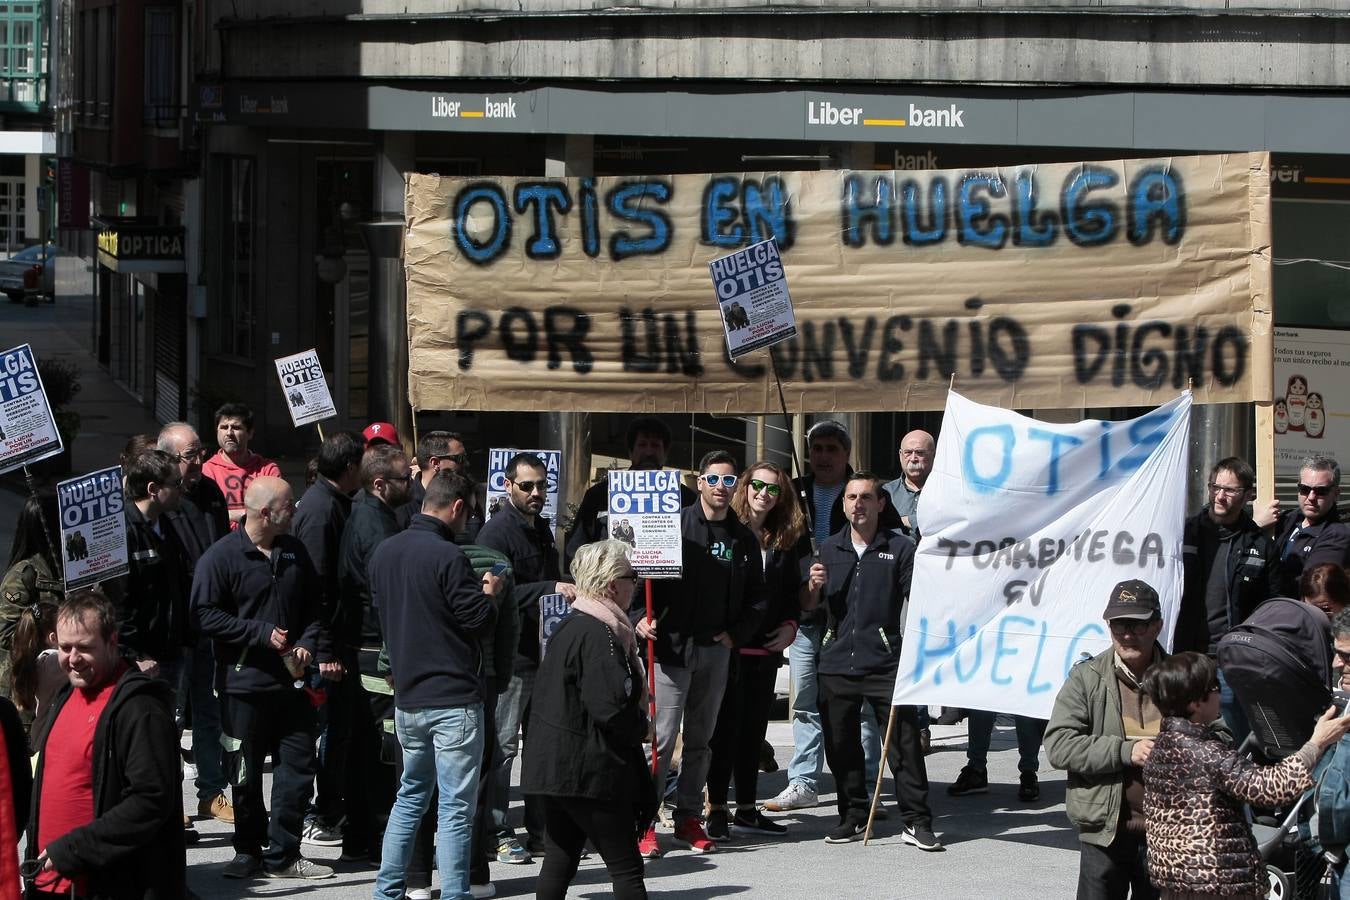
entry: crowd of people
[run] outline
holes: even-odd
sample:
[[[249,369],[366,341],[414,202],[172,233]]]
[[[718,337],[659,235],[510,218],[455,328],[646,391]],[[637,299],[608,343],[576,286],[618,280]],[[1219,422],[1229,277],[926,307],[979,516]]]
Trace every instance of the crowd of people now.
[[[781,837],[791,827],[777,814],[816,806],[826,763],[834,778],[838,817],[825,842],[848,843],[865,834],[882,763],[891,771],[900,841],[927,852],[945,849],[934,827],[925,757],[932,747],[928,709],[898,706],[884,752],[925,488],[934,463],[935,438],[920,430],[902,437],[895,480],[850,468],[851,436],[839,421],[819,421],[806,436],[810,471],[795,480],[780,464],[715,450],[701,458],[694,489],[683,488],[681,577],[653,581],[650,616],[625,542],[608,521],[605,483],[588,489],[561,544],[543,511],[549,472],[537,454],[517,453],[505,466],[506,501],[490,517],[462,435],[425,432],[409,456],[392,424],[326,435],[299,501],[277,465],[254,451],[252,412],[235,402],[217,409],[214,454],[185,422],[131,440],[123,452],[129,573],[67,594],[54,538],[55,496],[39,491],[24,504],[0,595],[0,797],[10,782],[16,823],[29,822],[25,869],[38,895],[184,897],[185,846],[194,840],[193,815],[232,823],[234,856],[219,872],[227,878],[325,879],[333,869],[304,855],[304,845],[340,847],[341,860],[376,865],[375,898],[430,900],[434,858],[444,898],[493,896],[489,862],[523,865],[542,855],[536,895],[563,898],[588,842],[605,862],[617,897],[645,897],[644,864],[673,845],[707,855],[743,833]],[[1300,471],[1297,509],[1256,508],[1252,466],[1232,456],[1212,465],[1205,508],[1184,523],[1184,583],[1171,656],[1158,644],[1164,621],[1157,591],[1144,581],[1121,582],[1103,602],[1112,648],[1072,668],[1049,721],[1016,716],[1020,802],[1038,800],[1041,744],[1052,766],[1068,771],[1067,815],[1081,835],[1080,898],[1265,894],[1238,803],[1281,803],[1307,789],[1317,760],[1350,728],[1350,718],[1323,717],[1306,746],[1275,767],[1258,767],[1232,749],[1250,728],[1216,658],[1218,641],[1272,596],[1298,597],[1332,619],[1342,663],[1350,659],[1350,529],[1336,515],[1341,473],[1334,459],[1311,457]],[[763,799],[758,786],[777,673],[786,653],[791,675],[793,752],[783,791]],[[988,792],[988,754],[997,711],[947,708],[940,722],[968,721],[967,761],[947,795]],[[638,417],[626,433],[633,468],[664,468],[673,437],[659,417]],[[540,600],[558,593],[573,610],[541,647]],[[180,743],[189,723],[197,808],[182,809]],[[511,818],[512,773],[520,755],[521,830]],[[1197,864],[1219,829],[1227,842],[1210,868]],[[273,763],[270,798],[262,790],[267,757]]]

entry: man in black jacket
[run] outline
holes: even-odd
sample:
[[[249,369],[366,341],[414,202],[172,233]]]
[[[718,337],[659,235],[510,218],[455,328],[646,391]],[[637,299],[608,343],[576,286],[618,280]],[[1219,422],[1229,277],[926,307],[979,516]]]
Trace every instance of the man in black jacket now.
[[[400,526],[406,528],[413,516],[420,512],[426,487],[437,472],[443,470],[456,472],[473,480],[468,467],[469,454],[460,434],[440,430],[422,433],[415,449],[418,474],[412,481],[409,500],[396,510]],[[456,543],[462,545],[474,543],[483,524],[486,505],[486,484],[475,481],[470,506],[462,532],[456,535]]]
[[[246,517],[239,528],[212,546],[199,562],[191,600],[204,637],[211,639],[218,667],[217,687],[221,700],[228,773],[234,787],[234,858],[222,870],[226,878],[245,878],[265,873],[268,877],[314,879],[331,877],[333,869],[313,863],[300,855],[301,828],[317,765],[315,755],[316,715],[306,693],[294,686],[314,659],[319,639],[319,584],[303,543],[289,534],[294,508],[292,489],[280,478],[262,475],[244,491]],[[270,823],[262,792],[263,762],[270,752],[273,759],[272,810]]]
[[[407,530],[380,544],[369,562],[369,582],[388,647],[395,702],[395,726],[405,761],[400,788],[386,828],[374,897],[402,900],[406,889],[405,874],[417,828],[439,784],[437,853],[443,896],[463,897],[469,895],[469,854],[483,743],[482,709],[483,683],[478,638],[492,631],[495,614],[489,595],[495,595],[502,582],[489,572],[477,580],[463,552],[453,544],[453,535],[462,527],[473,485],[463,476],[448,472],[438,474],[427,489],[422,513],[414,517]]]
[[[1312,456],[1304,461],[1299,474],[1298,490],[1299,508],[1281,514],[1275,525],[1275,545],[1280,555],[1280,576],[1279,595],[1299,599],[1299,580],[1304,570],[1325,562],[1331,562],[1343,567],[1350,566],[1350,527],[1340,521],[1337,509],[1341,472],[1336,460],[1323,456]]]
[[[839,825],[825,838],[830,843],[853,841],[862,835],[868,816],[869,797],[861,739],[861,705],[883,729],[891,711],[902,633],[904,607],[908,600],[915,549],[913,541],[897,531],[878,527],[882,509],[889,500],[880,477],[858,471],[845,484],[843,499],[849,524],[821,545],[820,560],[811,565],[802,605],[807,610],[825,602],[826,620],[818,671],[819,701],[827,759],[838,786]],[[931,828],[932,817],[927,802],[928,782],[916,709],[911,706],[896,707],[897,732],[892,737],[887,757],[904,822],[901,840],[930,852],[943,849]]]
[[[39,755],[28,834],[27,858],[43,860],[35,887],[40,892],[57,895],[72,893],[84,898],[137,897],[168,899],[187,897],[178,753],[171,692],[165,683],[147,676],[121,658],[114,605],[96,588],[73,592],[58,609],[56,624],[59,660],[69,682],[55,697],[48,730],[34,741]]]
[[[699,853],[715,852],[717,846],[705,834],[701,819],[704,787],[711,758],[709,747],[727,681],[731,650],[753,635],[767,606],[760,548],[752,532],[730,512],[730,502],[737,480],[737,461],[726,451],[711,451],[700,461],[699,502],[681,512],[682,577],[652,581],[653,617],[647,619],[641,604],[632,612],[639,638],[655,641],[655,650],[657,785],[663,785],[678,736],[683,735],[683,752],[675,806],[675,841]],[[650,826],[640,841],[639,850],[646,859],[661,855],[654,828]]]
[[[522,725],[528,721],[529,705],[539,661],[539,598],[546,594],[561,593],[570,601],[575,594],[573,586],[561,581],[559,555],[550,522],[542,514],[548,485],[546,464],[533,453],[518,453],[509,460],[504,473],[509,502],[481,528],[476,544],[499,552],[510,560],[515,581],[513,593],[520,620],[519,646],[510,685],[495,699],[496,736],[503,755],[492,779],[494,821],[497,831],[497,860],[513,864],[530,861],[530,853],[542,852],[544,829],[541,806],[536,798],[525,797],[525,823],[529,846],[522,849],[507,820],[509,789],[512,767],[519,748],[518,736]]]

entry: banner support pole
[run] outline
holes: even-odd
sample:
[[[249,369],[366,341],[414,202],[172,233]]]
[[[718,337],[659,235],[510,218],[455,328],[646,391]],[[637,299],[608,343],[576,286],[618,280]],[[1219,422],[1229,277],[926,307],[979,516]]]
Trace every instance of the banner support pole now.
[[[793,436],[793,423],[787,408],[778,365],[776,346],[769,346],[769,351],[773,376],[776,386],[785,426],[790,437]],[[813,508],[808,499],[803,496],[803,509],[807,523],[806,532],[810,540],[813,559],[819,557],[819,549],[815,535]],[[803,477],[804,473],[797,453],[795,438],[789,442],[794,478]]]
[[[47,544],[49,553],[53,561],[60,563],[62,559],[61,555],[56,552],[57,545],[38,496],[36,481],[28,465],[24,464],[22,468],[29,493],[34,499],[38,509],[44,538]]]
[[[315,423],[321,443],[326,440],[320,421]]]
[[[881,791],[887,759],[895,722],[897,707],[893,704],[891,707],[884,739],[882,756],[879,762],[877,778],[873,793],[864,836],[864,847],[869,843],[875,815],[880,799]]]
[[[654,639],[648,638],[647,643],[647,662],[648,702],[649,722],[654,734],[656,709],[654,659]],[[653,604],[652,581],[648,577],[644,580],[645,594],[645,612],[648,622],[653,620]],[[652,774],[654,779],[657,773],[659,764],[659,748],[654,737],[652,745]],[[663,786],[656,786],[658,799],[663,796]]]

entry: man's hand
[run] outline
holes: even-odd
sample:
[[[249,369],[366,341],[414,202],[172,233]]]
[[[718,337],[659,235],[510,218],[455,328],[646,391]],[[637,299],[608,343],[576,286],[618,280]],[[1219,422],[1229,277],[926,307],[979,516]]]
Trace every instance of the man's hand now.
[[[1267,500],[1258,500],[1253,503],[1252,514],[1253,520],[1257,526],[1263,529],[1275,525],[1279,514],[1280,501],[1274,498]]]
[[[137,660],[136,665],[141,672],[152,678],[158,676],[160,670],[158,662],[153,659],[146,658]]]
[[[1131,751],[1131,761],[1132,765],[1142,768],[1148,760],[1154,745],[1154,738],[1145,738],[1135,742]]]
[[[809,571],[808,584],[808,589],[813,593],[820,591],[826,584],[828,575],[827,570],[823,563],[817,562],[811,566]]]
[[[764,648],[772,652],[779,652],[785,649],[793,643],[797,632],[796,626],[790,622],[785,622],[769,634],[764,643]]]
[[[489,571],[484,573],[482,580],[483,588],[483,592],[489,596],[495,597],[503,584],[503,579],[499,576],[494,575]]]
[[[296,659],[302,666],[307,667],[312,660],[312,655],[308,650],[303,647],[297,646],[291,651],[294,655]]]
[[[635,628],[636,635],[645,640],[655,640],[657,636],[657,624],[655,620],[650,618],[644,618],[638,622]]]
[[[285,651],[287,647],[287,630],[278,627],[274,627],[270,636],[269,641],[270,646],[279,652]]]
[[[730,649],[734,647],[734,642],[730,636],[725,632],[721,632],[713,636],[713,639],[727,648]]]
[[[560,582],[555,584],[555,592],[561,594],[570,603],[576,599],[577,593],[575,585],[570,583]]]
[[[42,860],[41,872],[56,872],[55,867],[45,848],[40,852],[39,856]]]
[[[334,682],[341,681],[345,671],[341,661],[319,662],[319,671],[322,678]]]

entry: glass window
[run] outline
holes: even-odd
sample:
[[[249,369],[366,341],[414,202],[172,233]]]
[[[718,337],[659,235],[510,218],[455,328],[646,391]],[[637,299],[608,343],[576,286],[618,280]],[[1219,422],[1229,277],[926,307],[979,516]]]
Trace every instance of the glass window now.
[[[0,102],[23,104],[34,108],[47,102],[45,62],[48,57],[46,45],[47,35],[38,4],[5,2],[0,0]]]
[[[145,11],[145,63],[144,82],[145,90],[143,123],[169,127],[177,124],[178,110],[177,9],[170,7],[147,7]]]
[[[254,278],[255,183],[256,165],[252,158],[218,156],[213,159],[213,179],[217,213],[214,225],[216,236],[212,273],[215,288],[212,292],[211,317],[211,350],[216,353],[250,359],[253,354],[254,306]]]

